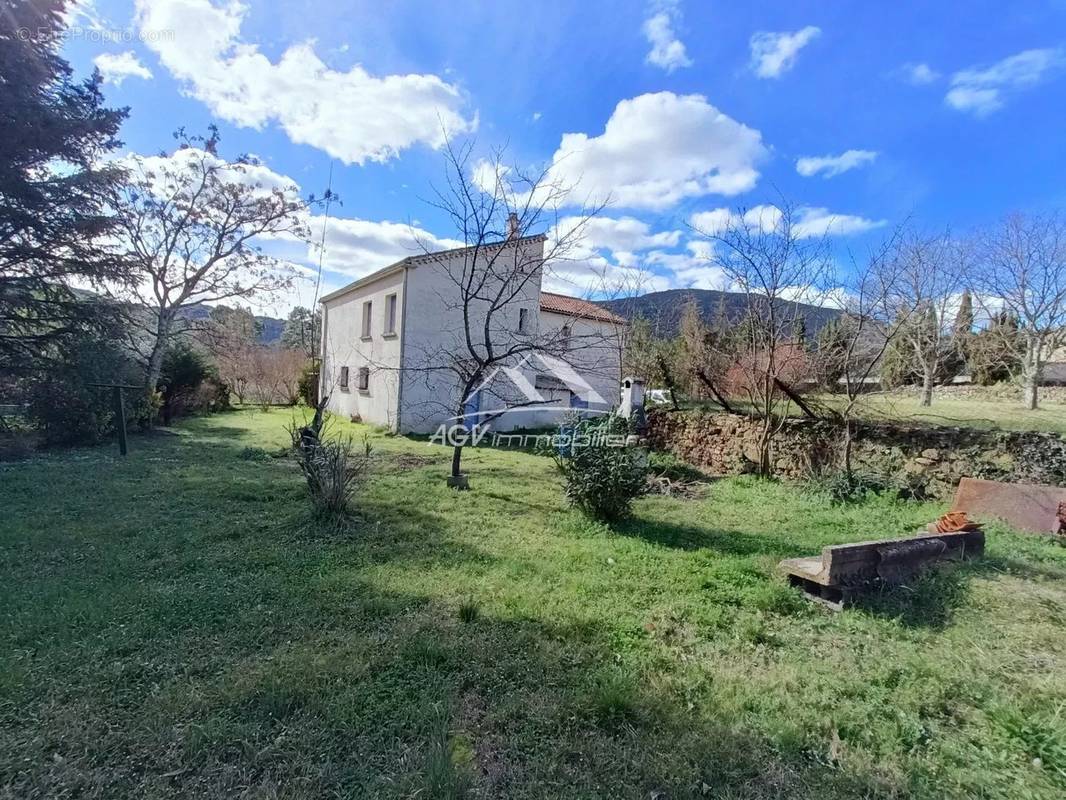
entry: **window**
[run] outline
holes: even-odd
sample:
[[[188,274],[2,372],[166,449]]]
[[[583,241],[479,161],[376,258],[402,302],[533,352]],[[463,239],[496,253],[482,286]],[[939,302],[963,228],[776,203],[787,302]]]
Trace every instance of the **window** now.
[[[568,349],[570,343],[571,329],[570,325],[564,325],[560,332],[560,345],[562,349]]]
[[[391,294],[385,297],[385,320],[384,335],[395,334],[397,297],[397,294]]]
[[[519,315],[518,332],[523,333],[527,332],[528,322],[528,310],[525,308],[519,308]]]
[[[346,391],[349,387],[349,367],[347,366],[340,367],[339,388]]]
[[[369,392],[369,367],[361,367],[358,371],[358,389],[362,392]]]
[[[363,339],[367,339],[371,338],[371,326],[372,304],[371,300],[363,303],[362,329],[361,336]]]

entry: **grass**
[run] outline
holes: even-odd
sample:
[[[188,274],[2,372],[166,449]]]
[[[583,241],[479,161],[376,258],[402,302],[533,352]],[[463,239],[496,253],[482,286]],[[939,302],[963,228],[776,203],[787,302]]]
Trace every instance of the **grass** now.
[[[875,420],[901,420],[939,425],[1022,431],[1030,430],[1066,434],[1066,404],[1045,397],[1037,410],[1026,410],[1016,398],[959,398],[935,395],[931,407],[922,407],[917,393],[894,392],[886,394],[873,395],[863,398],[860,416]],[[836,399],[823,397],[819,400],[831,402]]]
[[[1037,410],[1026,410],[1017,398],[990,390],[983,395],[962,398],[936,392],[931,407],[922,407],[917,391],[900,390],[892,392],[867,394],[861,397],[855,414],[856,418],[880,422],[896,422],[1020,431],[1040,431],[1066,435],[1066,405],[1061,398],[1043,396]],[[847,402],[842,395],[816,394],[807,398],[816,406],[832,408]],[[751,405],[741,400],[732,401],[736,409],[745,410]],[[695,405],[712,409],[719,409],[712,401],[701,401]],[[791,405],[788,412],[795,417],[802,413]]]
[[[698,500],[655,496],[637,501],[634,519],[611,529],[568,510],[550,460],[525,453],[479,450],[466,457],[473,491],[455,494],[444,486],[448,454],[425,443],[374,434],[376,467],[350,530],[316,531],[296,467],[278,454],[286,442],[287,413],[251,411],[193,420],[168,433],[133,439],[125,461],[110,448],[76,450],[0,467],[0,797],[581,797],[1061,797],[1066,790],[1066,551],[1051,542],[992,528],[984,561],[929,577],[836,615],[807,603],[773,574],[779,558],[813,553],[827,543],[894,535],[917,527],[942,509],[875,497],[857,506],[836,506],[787,486],[741,478],[718,481]]]

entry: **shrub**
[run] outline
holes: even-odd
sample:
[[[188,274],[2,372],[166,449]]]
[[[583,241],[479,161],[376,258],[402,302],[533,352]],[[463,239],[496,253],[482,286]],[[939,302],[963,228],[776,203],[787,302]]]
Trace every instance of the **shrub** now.
[[[300,428],[294,427],[290,429],[296,460],[305,478],[316,515],[328,518],[343,518],[349,511],[349,503],[358,487],[366,477],[369,467],[372,448],[366,435],[358,447],[351,437],[329,440],[323,438],[321,428],[313,425]]]
[[[216,368],[210,364],[204,354],[185,343],[179,343],[168,349],[164,355],[160,379],[162,402],[161,408],[164,424],[168,424],[173,417],[196,413],[205,413],[227,409],[229,405],[229,388],[219,380]]]
[[[305,405],[312,407],[316,405],[318,400],[318,392],[319,372],[314,362],[309,362],[303,368],[300,373],[297,388],[299,397]]]
[[[850,474],[844,470],[825,471],[808,479],[808,487],[816,493],[828,497],[831,502],[838,504],[860,502],[870,495],[882,492],[889,488],[888,483],[881,477],[871,473],[851,472]]]
[[[27,417],[40,432],[42,442],[47,445],[93,444],[107,438],[115,430],[113,390],[89,385],[95,383],[110,383],[140,385],[143,381],[143,374],[122,349],[112,342],[89,337],[84,337],[65,343],[55,355],[53,367],[30,378],[25,387],[25,400],[28,405]],[[127,393],[126,413],[128,422],[137,419],[143,397],[133,398]]]
[[[566,480],[566,494],[571,504],[594,518],[607,521],[622,519],[630,515],[632,501],[644,493],[646,486],[646,453],[635,447],[618,445],[631,432],[628,421],[612,415],[596,422],[583,421],[564,426],[564,430],[573,434],[575,443],[567,452],[556,454],[556,461]]]

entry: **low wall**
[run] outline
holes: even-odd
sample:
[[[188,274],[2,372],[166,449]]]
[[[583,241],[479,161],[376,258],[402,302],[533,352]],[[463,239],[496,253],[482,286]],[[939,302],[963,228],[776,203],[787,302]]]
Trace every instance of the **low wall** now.
[[[856,430],[853,451],[853,463],[855,470],[879,475],[893,484],[920,489],[930,496],[947,499],[952,496],[959,479],[965,476],[1001,480],[1066,485],[1066,440],[1056,434],[980,430],[969,428],[860,424]],[[671,412],[657,409],[649,414],[648,438],[653,448],[665,450],[716,475],[739,474],[756,471],[761,421],[744,416],[698,411]],[[842,433],[838,424],[826,421],[788,420],[774,439],[770,456],[777,476],[790,480],[804,480],[821,471],[840,467]]]

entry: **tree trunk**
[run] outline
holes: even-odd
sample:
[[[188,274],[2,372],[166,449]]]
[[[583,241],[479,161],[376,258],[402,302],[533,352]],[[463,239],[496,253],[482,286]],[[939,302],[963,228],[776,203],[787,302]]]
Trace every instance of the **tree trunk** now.
[[[759,473],[762,478],[771,478],[773,474],[773,468],[771,456],[771,447],[773,431],[772,427],[773,421],[771,417],[767,416],[763,420],[763,425],[760,433],[759,446],[759,455],[760,459],[759,468]]]
[[[1041,346],[1039,342],[1027,341],[1025,354],[1023,360],[1021,376],[1022,380],[1023,404],[1027,410],[1036,410],[1038,406],[1038,389],[1042,368],[1040,357]]]
[[[145,394],[148,409],[152,408],[154,395],[157,389],[161,374],[162,362],[165,351],[169,342],[171,319],[169,313],[160,313],[157,324],[157,330],[150,354],[145,382]],[[154,421],[150,412],[144,423],[149,429]]]
[[[934,377],[934,370],[926,365],[923,371],[923,379],[921,401],[921,406],[926,407],[931,406],[933,397]]]
[[[454,446],[451,465],[451,476],[457,479],[461,473],[461,464],[462,446]]]
[[[157,331],[149,359],[145,383],[145,393],[150,398],[157,388],[161,373],[162,361],[169,339],[171,324],[171,319],[169,313],[160,313],[157,324]]]
[[[853,441],[853,437],[852,424],[850,418],[844,419],[843,434],[843,468],[845,475],[850,483],[853,473],[852,461]]]

